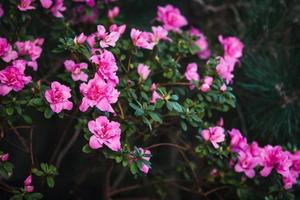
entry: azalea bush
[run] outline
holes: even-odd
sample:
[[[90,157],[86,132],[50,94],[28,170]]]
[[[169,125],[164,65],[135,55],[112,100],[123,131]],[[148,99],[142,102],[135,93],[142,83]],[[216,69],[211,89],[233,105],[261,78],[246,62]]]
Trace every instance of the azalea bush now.
[[[114,199],[145,197],[160,199],[174,198],[205,199],[217,199],[221,194],[224,198],[249,199],[293,199],[300,170],[300,153],[297,149],[276,145],[261,145],[259,141],[250,141],[235,127],[225,128],[223,115],[236,107],[237,102],[232,88],[235,70],[242,66],[242,58],[245,46],[241,40],[235,36],[218,34],[218,48],[212,48],[208,41],[209,36],[190,24],[182,12],[176,7],[170,4],[157,5],[157,13],[153,21],[143,28],[126,22],[126,13],[122,13],[122,5],[127,2],[83,0],[64,1],[60,0],[16,0],[0,3],[0,97],[0,126],[1,130],[0,175],[1,196],[15,200],[66,198],[89,199],[93,198]]]

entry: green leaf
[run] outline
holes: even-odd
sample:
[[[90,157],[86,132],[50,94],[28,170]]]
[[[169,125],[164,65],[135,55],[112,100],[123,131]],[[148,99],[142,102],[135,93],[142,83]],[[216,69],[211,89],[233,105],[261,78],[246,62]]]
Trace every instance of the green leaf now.
[[[30,104],[34,104],[35,105],[40,106],[44,104],[44,101],[40,98],[35,98],[30,100]]]
[[[88,154],[92,152],[92,149],[88,146],[90,145],[86,144],[82,147],[82,152],[87,153]]]
[[[153,112],[150,112],[148,113],[153,120],[157,122],[162,123],[162,119],[161,118],[157,113]]]
[[[13,196],[8,200],[23,200],[23,195],[21,194],[17,194]]]
[[[138,170],[138,169],[135,163],[134,163],[130,165],[130,170],[132,174],[136,174]]]
[[[37,176],[43,176],[44,174],[44,172],[37,169],[38,168],[33,168],[32,171],[32,173],[36,175]]]
[[[172,102],[174,110],[178,112],[182,112],[183,110],[181,105],[177,102]]]
[[[45,109],[44,113],[44,117],[47,119],[51,118],[53,114],[53,112],[49,109],[51,108],[46,108],[48,109]]]
[[[29,124],[32,124],[32,118],[30,116],[26,115],[23,114],[22,116],[25,122]]]
[[[187,131],[187,124],[183,121],[181,121],[180,124],[181,128],[185,131]]]
[[[8,107],[5,109],[7,114],[11,116],[12,114],[13,116],[14,111],[15,110],[11,107]]]
[[[45,163],[41,163],[40,166],[43,171],[47,173],[48,171],[48,165]]]
[[[47,185],[51,188],[53,188],[55,184],[54,178],[52,176],[48,176],[47,179]]]

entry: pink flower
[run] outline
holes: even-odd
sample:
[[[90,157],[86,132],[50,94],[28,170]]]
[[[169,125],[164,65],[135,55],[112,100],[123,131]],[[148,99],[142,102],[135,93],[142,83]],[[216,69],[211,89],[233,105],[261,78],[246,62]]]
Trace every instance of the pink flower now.
[[[150,89],[151,91],[155,91],[157,88],[157,87],[156,83],[152,83]]]
[[[117,6],[113,8],[108,10],[107,16],[111,22],[112,21],[113,21],[115,17],[117,17],[119,15],[120,11],[119,6],[118,8]]]
[[[4,10],[2,4],[0,4],[0,19],[4,14]]]
[[[287,190],[292,188],[293,185],[297,183],[297,180],[298,176],[292,173],[290,173],[284,176],[283,177],[284,188]]]
[[[87,40],[87,36],[83,33],[79,34],[81,35],[75,37],[74,39],[74,43],[77,44],[82,44]]]
[[[152,40],[153,36],[152,33],[148,32],[143,32],[139,30],[133,28],[130,33],[131,39],[134,45],[138,47],[147,49],[151,50],[153,49],[155,44]]]
[[[60,113],[63,109],[70,110],[73,108],[73,103],[67,99],[71,98],[71,89],[68,87],[59,83],[60,82],[55,81],[51,83],[51,89],[46,90],[45,95],[46,100],[50,103],[50,106],[53,112],[58,113]]]
[[[192,27],[190,31],[191,36],[194,36],[198,39],[195,42],[195,43],[199,48],[200,49],[197,55],[200,59],[207,59],[209,58],[211,53],[208,47],[208,43],[206,38],[204,34],[197,29],[193,27]]]
[[[125,32],[126,28],[126,25],[121,25],[119,26],[115,24],[113,24],[109,27],[109,31],[112,32],[117,32],[121,35]]]
[[[9,61],[16,59],[18,56],[17,52],[12,50],[12,46],[8,43],[7,39],[5,38],[0,37],[0,57],[1,57],[3,61],[7,62],[11,62]]]
[[[246,151],[248,147],[247,139],[244,137],[242,135],[238,129],[231,129],[233,130],[229,131],[230,139],[230,146],[232,150],[232,151],[237,153],[241,151]]]
[[[224,56],[226,57],[230,57],[238,59],[239,58],[242,56],[243,52],[244,45],[243,44],[239,39],[235,37],[231,37],[223,38],[223,37],[221,34],[218,38],[220,42],[223,46],[224,50]]]
[[[199,81],[200,78],[198,73],[197,70],[198,67],[196,63],[189,63],[186,68],[185,74],[184,74],[186,79],[191,83],[189,84],[193,84],[193,81]]]
[[[62,18],[63,16],[61,12],[63,12],[67,9],[66,8],[64,5],[64,0],[56,0],[54,5],[52,6],[51,11],[53,15],[54,16],[58,18]]]
[[[115,46],[117,41],[118,41],[120,37],[120,33],[118,32],[113,32],[107,33],[105,27],[102,25],[98,25],[97,28],[97,32],[96,36],[100,39],[100,45],[102,48],[106,48],[110,46],[113,47]]]
[[[210,141],[214,147],[215,149],[219,148],[219,144],[217,143],[223,142],[225,139],[224,129],[223,128],[219,126],[214,126],[216,127],[211,127],[202,131],[201,133],[202,137],[205,141]]]
[[[142,79],[142,80],[146,80],[148,77],[151,71],[149,68],[149,66],[142,64],[138,64],[137,71],[137,72]]]
[[[94,78],[90,80],[87,84],[83,82],[80,86],[80,91],[83,96],[84,96],[81,103],[79,107],[80,111],[85,112],[89,107],[93,107],[95,106],[99,109],[104,112],[110,112],[114,113],[114,111],[111,105],[111,104],[116,103],[120,94],[114,87],[111,83],[107,83],[101,78],[96,74]]]
[[[224,92],[228,89],[227,88],[226,84],[222,84],[220,88],[221,93],[222,92]]]
[[[203,83],[200,88],[201,91],[204,92],[208,92],[210,90],[210,86],[208,84],[204,83]]]
[[[149,161],[151,157],[151,152],[150,150],[146,150],[142,148],[139,148],[139,149],[143,155],[142,158],[144,160]],[[145,165],[143,162],[142,167],[140,170],[144,173],[146,174],[148,173],[150,168],[146,165]]]
[[[233,76],[232,72],[233,74],[234,67],[236,63],[238,60],[234,58],[230,57],[219,57],[219,62],[217,66],[216,65],[216,70],[219,76],[225,80],[227,84],[232,82]]]
[[[20,55],[28,55],[31,59],[32,61],[36,61],[40,56],[43,50],[41,47],[43,45],[44,41],[44,39],[42,38],[38,38],[33,41],[23,41],[25,42],[17,41],[15,44],[17,48]]]
[[[120,124],[117,122],[112,121],[110,122],[107,117],[103,116],[99,116],[96,120],[92,120],[88,122],[88,127],[90,131],[93,135],[90,138],[89,142],[89,146],[93,149],[98,149],[104,146],[103,145],[103,144],[110,148],[111,150],[115,151],[119,151],[121,148],[120,137],[121,139],[121,133]]]
[[[150,102],[150,103],[155,104],[156,103],[158,99],[163,99],[155,90],[152,92],[152,96]]]
[[[0,95],[3,96],[7,95],[11,90],[18,92],[24,88],[26,84],[28,84],[33,79],[29,76],[25,76],[24,72],[25,70],[25,65],[20,65],[16,66],[15,67],[14,62],[12,66],[9,66],[4,69],[0,71]]]
[[[158,6],[157,16],[157,20],[163,23],[163,27],[167,30],[169,31],[170,30],[177,32],[181,32],[180,28],[188,24],[186,18],[183,16],[181,14],[179,10],[180,9],[175,8],[171,5],[167,5],[164,7]]]
[[[246,152],[240,151],[238,157],[238,161],[234,168],[236,172],[244,172],[247,177],[252,178],[255,176],[255,171],[254,169],[257,165],[256,159],[252,156],[250,152]]]
[[[297,174],[300,174],[300,151],[295,152],[292,156],[291,154],[291,157],[292,163],[291,170]]]
[[[35,9],[35,7],[30,4],[32,4],[32,0],[20,0],[20,3],[18,5],[18,9],[22,11],[25,11]]]
[[[109,51],[108,50],[104,50],[99,54],[101,55],[95,55],[90,58],[90,60],[94,63],[98,65],[97,72],[98,76],[103,79],[110,83],[110,84],[114,86],[119,83],[119,80],[116,74],[116,72],[118,69],[114,55]]]
[[[160,40],[172,41],[168,36],[168,31],[163,28],[164,27],[158,26],[156,27],[152,26],[152,43],[153,41],[156,45]]]
[[[30,175],[25,179],[24,184],[24,185],[26,192],[30,193],[33,192],[34,188],[35,187],[31,185],[32,183],[32,175]]]
[[[88,78],[88,76],[83,70],[83,69],[87,69],[88,67],[87,63],[76,63],[72,60],[66,60],[64,63],[64,65],[67,71],[70,72],[73,80],[76,81],[80,80],[86,82]]]
[[[209,76],[205,76],[204,79],[204,81],[200,88],[201,91],[203,92],[207,92],[209,91],[211,86],[213,82],[213,78]]]
[[[5,154],[0,155],[0,160],[3,162],[8,161],[9,157],[9,154],[7,153]]]
[[[53,3],[53,1],[51,0],[40,0],[40,2],[43,8],[48,9],[50,8]]]

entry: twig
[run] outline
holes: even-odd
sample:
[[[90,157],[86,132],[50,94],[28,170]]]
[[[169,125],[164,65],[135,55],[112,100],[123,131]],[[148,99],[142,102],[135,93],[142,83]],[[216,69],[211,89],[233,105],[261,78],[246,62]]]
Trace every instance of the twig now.
[[[12,127],[14,126],[10,123],[8,123],[11,128],[16,135],[19,140],[22,144],[24,148],[27,153],[29,152],[29,149],[25,139],[24,139],[15,127]]]
[[[121,116],[120,116],[123,121],[125,118],[124,112],[121,104],[119,100],[118,102],[118,106],[120,110],[121,114]]]
[[[222,187],[215,188],[204,193],[205,195],[206,196],[207,196],[217,191],[230,188],[229,186],[220,186]]]
[[[176,144],[170,143],[157,143],[159,144],[155,144],[148,147],[146,147],[146,149],[150,149],[162,146],[168,146],[180,149],[181,150],[186,150],[188,149],[184,147]]]
[[[33,129],[35,128],[31,127],[30,132],[30,152],[31,162],[32,166],[35,166],[35,164],[33,152]]]

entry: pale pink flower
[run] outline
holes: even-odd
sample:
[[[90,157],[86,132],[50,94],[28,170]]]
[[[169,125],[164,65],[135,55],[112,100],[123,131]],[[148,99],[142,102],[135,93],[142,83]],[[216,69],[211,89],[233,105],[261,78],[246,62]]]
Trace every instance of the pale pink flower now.
[[[207,59],[209,58],[211,53],[208,46],[208,42],[205,36],[202,32],[197,29],[193,27],[192,27],[190,31],[191,36],[195,36],[197,39],[195,42],[195,43],[199,48],[200,49],[197,55],[200,59]]]
[[[117,122],[112,121],[110,122],[107,117],[103,116],[99,116],[96,120],[92,120],[88,122],[88,127],[90,131],[93,135],[90,137],[89,142],[89,146],[93,149],[98,149],[104,146],[103,145],[103,144],[107,146],[109,148],[114,151],[118,151],[121,150],[121,144],[120,140],[121,136],[121,131],[120,124]]]
[[[117,17],[119,15],[120,11],[119,6],[118,8],[117,6],[113,8],[108,10],[107,16],[109,20],[113,21],[115,17]]]
[[[137,72],[141,78],[142,80],[146,80],[148,77],[151,71],[149,68],[149,66],[142,64],[138,64],[137,68]]]
[[[200,90],[203,92],[208,92],[210,89],[210,85],[209,85],[205,83],[204,83],[200,86]]]
[[[20,0],[20,4],[19,2],[18,7],[19,10],[24,11],[35,9],[35,7],[31,5],[33,2],[32,0]]]
[[[16,59],[18,56],[17,52],[12,50],[12,46],[9,43],[6,38],[4,38],[0,37],[0,57],[1,57],[3,61],[7,62],[11,62],[9,61]]]
[[[216,124],[219,126],[222,126],[220,127],[224,126],[224,120],[222,116],[217,122]]]
[[[227,87],[225,83],[221,85],[220,90],[221,92],[225,92],[227,89]]]
[[[108,33],[103,25],[98,25],[97,27],[97,31],[96,35],[100,40],[100,45],[102,48],[106,48],[110,46],[113,47],[115,46],[117,41],[118,41],[120,37],[120,33],[118,32],[112,32]]]
[[[114,113],[114,111],[111,105],[111,104],[116,103],[120,94],[114,87],[111,83],[107,83],[101,78],[96,74],[94,78],[90,80],[87,84],[83,82],[80,86],[80,91],[83,96],[84,96],[81,103],[79,108],[81,112],[85,112],[89,107],[93,107],[95,106],[99,109],[104,112],[110,112]]]
[[[204,79],[203,83],[200,88],[201,91],[203,92],[207,92],[209,91],[211,86],[213,82],[213,78],[209,76],[205,76]]]
[[[9,154],[7,153],[5,154],[0,155],[0,160],[3,162],[8,161],[9,157]]]
[[[150,150],[146,150],[142,148],[139,148],[139,149],[143,155],[142,158],[143,159],[149,161],[151,157],[151,152]],[[143,162],[142,167],[140,170],[144,173],[146,174],[148,173],[150,168],[146,165],[145,165]]]
[[[238,155],[238,161],[234,168],[236,172],[244,172],[247,177],[252,178],[255,176],[255,172],[254,168],[258,165],[257,164],[256,160],[249,151],[245,152],[241,151]]]
[[[185,74],[184,74],[186,79],[190,82],[190,89],[193,89],[194,88],[193,81],[199,81],[200,77],[197,71],[198,66],[197,65],[196,63],[189,63],[186,68]]]
[[[232,151],[237,153],[241,151],[245,151],[249,148],[248,147],[247,139],[244,137],[242,135],[238,129],[231,129],[233,130],[229,131],[230,139],[230,146],[232,150]]]
[[[74,43],[77,44],[81,44],[85,43],[86,39],[87,41],[87,36],[83,33],[79,34],[81,35],[75,37],[74,39]]]
[[[160,96],[162,95],[159,95],[155,90],[152,92],[152,96],[150,102],[150,103],[155,104],[156,103],[158,99],[164,99]]]
[[[131,39],[134,45],[138,47],[147,49],[151,50],[153,49],[155,44],[152,40],[153,34],[149,32],[146,32],[138,30],[133,28],[130,33]]]
[[[171,5],[166,5],[165,7],[159,6],[158,7],[157,16],[157,20],[163,23],[163,27],[167,30],[169,31],[170,30],[177,32],[181,32],[181,27],[182,27],[188,24],[188,23],[185,17],[181,15],[180,11],[176,8]]]
[[[32,175],[30,175],[25,179],[24,184],[24,185],[26,192],[30,193],[34,191],[34,186],[32,186]]]
[[[211,127],[207,129],[202,130],[201,134],[203,139],[206,141],[210,141],[214,147],[215,149],[219,148],[219,144],[217,143],[223,142],[225,139],[224,129],[223,128],[219,126],[214,126],[216,127]]]
[[[109,31],[112,32],[117,32],[121,35],[125,32],[126,28],[126,27],[125,23],[124,25],[117,26],[119,25],[113,24],[109,27]]]
[[[64,0],[56,0],[54,5],[53,5],[51,9],[52,15],[58,18],[63,18],[63,16],[61,12],[63,12],[67,9],[66,8],[64,5]]]
[[[2,4],[0,4],[0,19],[4,14],[4,10]]]
[[[238,59],[239,58],[242,56],[243,52],[244,45],[243,44],[239,39],[235,37],[231,37],[223,38],[223,37],[221,34],[218,38],[220,43],[223,45],[224,51],[224,56],[226,57],[230,57]]]
[[[83,69],[87,69],[88,67],[87,63],[76,63],[72,60],[66,60],[64,63],[64,65],[67,71],[71,73],[72,78],[74,81],[78,81],[80,80],[86,82],[88,78],[88,76],[83,70]]]
[[[157,88],[157,84],[156,83],[152,83],[150,89],[152,92],[156,90]]]
[[[164,27],[158,26],[156,27],[152,26],[152,42],[156,43],[156,44],[161,40],[172,41],[168,36],[168,31],[163,28]]]
[[[40,0],[40,2],[43,8],[48,9],[50,8],[53,3],[53,1],[51,0]]]
[[[29,76],[25,76],[24,72],[25,70],[25,65],[20,65],[16,66],[12,65],[13,66],[9,66],[4,69],[0,71],[0,95],[3,96],[7,95],[11,90],[18,92],[18,91],[22,90],[25,86],[26,85],[31,82],[32,78]]]
[[[107,50],[102,50],[104,51],[100,52],[100,55],[93,55],[90,59],[92,62],[98,65],[97,72],[98,76],[105,80],[114,86],[119,83],[119,79],[117,75],[116,76],[116,72],[118,69],[114,55],[109,51]]]
[[[234,78],[233,72],[235,64],[239,61],[235,58],[231,57],[219,57],[219,62],[216,67],[216,70],[219,76],[225,80],[227,84],[232,82],[233,76]]]
[[[86,38],[88,39],[86,40],[90,47],[93,48],[96,44],[96,34],[94,33],[90,35]]]
[[[71,89],[68,87],[59,83],[60,82],[55,81],[51,83],[51,89],[46,90],[45,95],[46,100],[48,101],[53,112],[58,113],[60,113],[63,109],[70,110],[73,108],[73,103],[67,99],[71,98]]]

